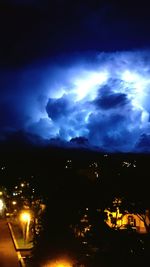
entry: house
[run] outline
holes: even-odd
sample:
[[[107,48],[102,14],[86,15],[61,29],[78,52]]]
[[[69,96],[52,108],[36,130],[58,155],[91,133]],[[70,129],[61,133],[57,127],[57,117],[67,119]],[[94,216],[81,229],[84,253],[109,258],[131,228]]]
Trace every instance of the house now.
[[[116,209],[116,211],[111,211],[108,209],[104,210],[107,214],[107,218],[105,222],[109,225],[109,227],[122,230],[127,229],[135,230],[138,233],[144,234],[148,232],[147,231],[146,224],[149,228],[150,224],[150,219],[146,210],[146,213],[144,215],[138,214],[128,213],[130,212],[125,211],[124,214],[122,212],[121,214],[118,206]]]

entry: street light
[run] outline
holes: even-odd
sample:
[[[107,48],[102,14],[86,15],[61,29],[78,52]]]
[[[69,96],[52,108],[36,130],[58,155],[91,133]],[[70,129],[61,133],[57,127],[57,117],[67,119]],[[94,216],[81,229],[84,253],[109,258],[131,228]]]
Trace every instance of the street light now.
[[[31,219],[31,215],[29,211],[22,211],[20,215],[20,220],[23,225],[23,232],[24,242],[28,240],[29,236],[29,227]]]
[[[4,207],[4,203],[2,199],[0,199],[0,211],[2,211]]]
[[[31,216],[29,212],[22,212],[20,216],[21,221],[25,223],[30,222]]]
[[[6,209],[6,205],[3,199],[0,199],[0,216],[3,217],[4,217],[4,213]]]

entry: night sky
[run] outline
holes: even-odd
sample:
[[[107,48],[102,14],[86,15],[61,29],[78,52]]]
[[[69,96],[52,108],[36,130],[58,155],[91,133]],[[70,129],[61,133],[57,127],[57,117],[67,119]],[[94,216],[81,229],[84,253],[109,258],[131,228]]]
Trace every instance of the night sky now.
[[[52,145],[60,147],[78,147],[109,152],[136,152],[141,153],[150,151],[150,26],[149,8],[145,1],[138,1],[131,4],[126,0],[117,5],[115,1],[79,1],[57,0],[53,1],[39,0],[28,0],[24,1],[2,0],[0,6],[0,130],[0,143],[6,143],[10,140],[20,140],[38,145]]]

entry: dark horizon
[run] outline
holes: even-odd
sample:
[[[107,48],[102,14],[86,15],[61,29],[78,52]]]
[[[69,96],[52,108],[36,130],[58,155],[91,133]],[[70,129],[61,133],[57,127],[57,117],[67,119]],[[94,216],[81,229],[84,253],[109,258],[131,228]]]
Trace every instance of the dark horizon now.
[[[10,145],[6,146],[3,144],[0,148],[1,153],[0,154],[1,169],[0,173],[1,181],[1,185],[4,185],[9,188],[13,186],[20,180],[33,181],[38,189],[39,192],[45,196],[49,193],[49,188],[55,192],[56,188],[62,186],[62,182],[66,188],[68,185],[71,191],[73,192],[77,190],[71,186],[74,184],[79,184],[83,180],[85,183],[90,182],[91,186],[98,182],[99,193],[99,197],[105,198],[105,193],[108,199],[113,195],[123,195],[127,197],[135,198],[141,201],[146,201],[149,203],[148,195],[149,169],[149,162],[150,158],[149,154],[129,153],[106,153],[97,151],[90,151],[86,149],[72,148],[48,147],[34,146],[18,145],[14,142]],[[94,176],[89,177],[90,165],[95,162],[98,164],[98,168],[92,171],[93,175],[97,170],[99,174],[98,180],[95,180]],[[71,168],[65,169],[68,160],[71,161]],[[5,167],[3,171],[1,167]]]

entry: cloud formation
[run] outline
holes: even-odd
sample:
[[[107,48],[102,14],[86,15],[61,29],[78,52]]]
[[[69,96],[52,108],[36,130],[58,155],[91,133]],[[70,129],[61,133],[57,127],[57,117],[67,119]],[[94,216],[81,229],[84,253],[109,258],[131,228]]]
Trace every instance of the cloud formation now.
[[[20,73],[15,80],[21,79],[14,90],[14,94],[17,98],[13,100],[9,107],[9,102],[6,92],[2,95],[8,102],[4,109],[12,110],[11,116],[15,116],[18,123],[10,122],[5,116],[1,126],[3,130],[11,126],[14,132],[21,128],[28,134],[34,134],[44,139],[49,143],[58,141],[58,145],[65,144],[75,146],[88,147],[110,152],[150,152],[150,68],[150,51],[133,51],[131,52],[99,53],[91,58],[85,57],[79,57],[68,64],[56,66],[44,67],[35,70],[31,69]],[[15,106],[18,98],[20,98],[19,108]],[[18,89],[21,88],[21,93]]]

